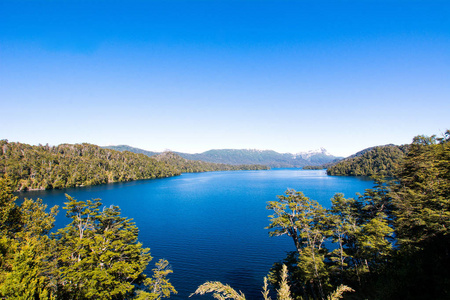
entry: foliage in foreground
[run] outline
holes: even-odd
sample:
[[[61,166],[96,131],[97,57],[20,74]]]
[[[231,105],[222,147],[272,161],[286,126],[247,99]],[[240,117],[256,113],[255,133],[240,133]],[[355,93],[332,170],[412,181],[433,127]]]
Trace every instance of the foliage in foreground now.
[[[268,278],[277,290],[278,299],[338,299],[353,286],[357,292],[345,296],[350,299],[368,298],[373,299],[448,299],[450,295],[450,234],[450,131],[442,138],[419,136],[415,138],[401,165],[395,182],[376,181],[377,186],[355,199],[347,199],[341,194],[336,194],[329,209],[293,190],[289,190],[276,201],[269,202],[267,208],[273,211],[268,228],[272,236],[287,235],[293,239],[296,250],[288,254],[284,262],[275,264]],[[131,220],[121,217],[119,208],[114,206],[101,209],[99,200],[79,201],[69,197],[65,208],[73,223],[49,236],[58,207],[52,208],[48,214],[41,200],[34,201],[26,199],[20,206],[16,205],[9,178],[1,178],[0,186],[0,297],[11,299],[160,299],[176,292],[166,277],[171,272],[165,259],[158,262],[151,278],[142,273],[152,258],[137,240],[137,229]],[[201,286],[194,294],[212,293],[216,299],[245,299],[244,295],[219,282],[209,282]],[[262,293],[265,300],[270,299],[266,279]]]
[[[2,178],[0,182],[0,228],[1,232],[0,247],[0,297],[11,299],[160,299],[177,292],[166,277],[172,272],[166,260],[157,261],[152,277],[147,277],[144,272],[151,259],[148,248],[143,248],[137,239],[138,229],[131,220],[120,216],[120,209],[116,206],[102,208],[99,199],[84,201],[78,201],[68,196],[65,208],[66,214],[73,222],[49,236],[58,208],[54,207],[47,214],[46,207],[39,198],[37,201],[26,199],[19,207],[15,203],[16,198],[12,194],[8,179]]]
[[[341,284],[360,286],[368,275],[379,273],[382,264],[393,250],[391,242],[393,231],[389,224],[386,190],[380,185],[379,190],[367,192],[357,200],[344,198],[342,194],[336,194],[332,199],[332,209],[325,209],[317,202],[306,197],[300,192],[289,190],[276,201],[268,202],[268,209],[273,210],[268,228],[271,236],[287,235],[291,237],[296,248],[295,252],[290,252],[283,263],[288,266],[293,294],[307,299],[312,298],[323,299]],[[276,285],[280,280],[277,272],[282,265],[276,264],[270,275],[271,282]]]
[[[207,293],[213,293],[213,297],[219,300],[233,299],[234,300],[246,300],[245,296],[242,292],[238,292],[232,288],[228,285],[225,285],[220,282],[207,282],[198,287],[198,289],[189,296],[198,295],[203,295]],[[288,273],[286,265],[283,265],[281,270],[280,277],[279,289],[277,289],[277,300],[294,300],[291,296],[290,287],[288,281]],[[352,288],[344,285],[340,285],[337,289],[327,296],[327,300],[337,300],[342,298],[344,292],[355,292]],[[267,278],[265,276],[264,280],[264,284],[262,294],[264,300],[271,300],[270,293],[267,282]]]
[[[419,136],[414,139],[407,154],[398,167],[397,181],[387,182],[377,179],[375,189],[369,189],[357,198],[346,199],[342,194],[336,194],[331,200],[331,208],[326,209],[317,202],[304,196],[302,192],[288,190],[275,201],[268,202],[267,208],[273,211],[268,228],[271,236],[287,235],[292,238],[296,251],[290,252],[282,263],[276,263],[269,274],[269,280],[277,289],[277,299],[342,299],[344,291],[354,291],[347,286],[355,287],[357,292],[344,296],[349,299],[450,299],[450,234],[450,130],[442,138]],[[219,282],[207,282],[198,288],[194,294],[212,293],[216,299],[245,299],[244,295]],[[264,300],[269,299],[266,278],[263,293]]]
[[[297,251],[289,253],[283,264],[288,266],[291,289],[294,299],[325,299],[327,294],[342,284],[354,287],[356,292],[347,298],[396,299],[402,298],[415,299],[448,299],[450,295],[450,234],[450,134],[448,130],[443,138],[419,136],[415,138],[400,166],[396,181],[386,183],[378,180],[375,188],[368,190],[356,199],[347,199],[338,193],[331,199],[332,205],[330,209],[323,208],[319,203],[306,197],[300,192],[289,190],[276,201],[269,202],[267,208],[273,211],[268,228],[272,236],[287,235],[292,238]],[[281,262],[274,266],[270,275],[271,282],[276,285],[280,282],[279,273]]]

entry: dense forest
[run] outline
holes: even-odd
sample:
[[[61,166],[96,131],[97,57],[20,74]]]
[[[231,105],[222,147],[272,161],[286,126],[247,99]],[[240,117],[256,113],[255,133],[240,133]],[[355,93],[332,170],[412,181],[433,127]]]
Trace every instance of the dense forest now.
[[[116,206],[102,208],[99,199],[84,201],[79,201],[68,196],[64,208],[66,215],[72,222],[55,233],[49,233],[53,227],[58,207],[52,207],[48,212],[40,199],[35,201],[27,199],[18,205],[12,191],[12,183],[8,177],[0,178],[0,299],[46,299],[160,299],[177,292],[167,277],[172,272],[166,260],[160,260],[156,263],[151,276],[147,276],[144,272],[152,259],[148,248],[143,248],[137,239],[138,229],[131,220],[120,216],[120,209]]]
[[[376,181],[376,186],[355,198],[346,198],[338,193],[331,200],[331,208],[326,208],[298,191],[288,190],[275,201],[267,202],[267,208],[270,212],[268,226],[269,234],[274,237],[285,235],[291,238],[296,250],[288,253],[285,260],[275,263],[264,283],[262,297],[269,300],[268,281],[277,292],[279,300],[312,299],[441,299],[450,299],[450,164],[450,130],[442,137],[416,136],[400,164],[394,181]],[[26,200],[19,204],[13,194],[15,181],[4,175],[0,180],[0,298],[15,299],[160,299],[176,292],[167,277],[171,273],[166,260],[157,261],[151,277],[143,273],[151,259],[149,251],[137,241],[137,227],[128,219],[120,216],[120,209],[115,206],[102,208],[99,200],[79,201],[68,196],[65,205],[66,215],[73,222],[53,234],[49,234],[58,208],[54,207],[47,211],[41,200]],[[246,296],[219,282],[207,282],[199,287],[195,294],[213,293],[215,298],[244,300]]]
[[[407,145],[400,146],[390,145],[374,147],[362,151],[350,157],[333,164],[326,166],[328,175],[361,176],[373,176],[392,177],[399,171],[400,165],[408,150],[409,146]]]
[[[155,158],[142,154],[138,154],[126,151],[121,152],[116,150],[106,149],[90,144],[64,144],[57,146],[33,146],[21,143],[10,143],[6,140],[0,140],[0,175],[7,175],[13,183],[14,190],[53,189],[94,185],[107,183],[167,177],[179,175],[184,172],[198,172],[224,170],[251,169],[263,169],[263,166],[232,166],[185,160],[175,155],[165,153]]]
[[[6,175],[12,180],[15,190],[40,189],[47,189],[84,186],[115,182],[154,178],[168,177],[181,174],[179,170],[164,162],[160,162],[145,155],[104,149],[92,144],[64,144],[57,146],[51,146],[45,145],[33,146],[21,143],[10,143],[3,139],[0,143],[0,174]]]
[[[331,200],[331,206],[329,210],[300,192],[288,190],[275,201],[268,202],[267,208],[272,212],[268,228],[271,236],[288,235],[292,240],[297,250],[289,253],[284,261],[276,263],[267,277],[277,291],[279,300],[308,299],[393,299],[450,299],[450,130],[442,138],[419,136],[415,138],[399,166],[396,181],[376,181],[377,185],[355,199],[336,194]],[[230,286],[215,282],[208,282],[199,287],[195,294],[213,293],[219,299],[245,299],[245,295],[237,292]],[[267,284],[263,284],[263,299],[268,300]]]

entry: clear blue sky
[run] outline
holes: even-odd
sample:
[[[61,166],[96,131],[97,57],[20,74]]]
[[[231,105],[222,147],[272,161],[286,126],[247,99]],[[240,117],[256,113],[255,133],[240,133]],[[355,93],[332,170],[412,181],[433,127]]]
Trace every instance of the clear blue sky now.
[[[335,155],[347,156],[366,147],[390,143],[398,144],[409,143],[416,134],[438,134],[450,128],[450,1],[285,1],[281,0],[267,1],[187,1],[83,1],[16,1],[2,0],[0,4],[0,138],[32,144],[89,143],[100,145],[124,144],[155,151],[167,149],[194,153],[216,148],[236,148],[267,149],[293,153],[323,147]]]

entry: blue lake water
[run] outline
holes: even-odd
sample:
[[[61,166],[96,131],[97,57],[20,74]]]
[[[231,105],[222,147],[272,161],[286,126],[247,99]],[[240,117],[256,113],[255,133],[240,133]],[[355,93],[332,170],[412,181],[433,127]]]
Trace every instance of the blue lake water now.
[[[365,189],[373,187],[373,181],[363,178],[327,176],[324,170],[275,169],[258,171],[236,171],[187,174],[165,179],[147,180],[90,187],[48,191],[26,192],[18,195],[23,198],[42,198],[49,207],[60,204],[60,212],[56,224],[57,229],[68,223],[63,207],[66,193],[79,200],[101,198],[104,206],[117,205],[122,209],[122,216],[133,218],[140,231],[139,240],[145,247],[149,247],[154,258],[148,267],[149,272],[158,259],[165,258],[170,262],[174,273],[170,275],[170,280],[179,292],[170,299],[186,299],[198,286],[206,281],[221,281],[246,294],[247,299],[261,299],[261,289],[263,281],[273,263],[283,259],[287,251],[294,250],[293,242],[287,237],[269,237],[268,232],[265,228],[269,223],[268,215],[272,212],[266,210],[266,202],[275,200],[289,188],[304,192],[306,196],[318,201],[325,207],[330,207],[330,198],[337,192],[344,193],[345,197],[355,197],[355,192],[363,193]],[[212,299],[208,295],[190,299]]]

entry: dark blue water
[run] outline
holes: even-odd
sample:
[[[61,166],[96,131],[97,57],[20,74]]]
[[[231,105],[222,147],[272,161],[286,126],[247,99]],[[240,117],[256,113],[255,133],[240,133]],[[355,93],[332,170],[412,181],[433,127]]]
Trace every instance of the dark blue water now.
[[[344,193],[346,197],[354,197],[356,193],[373,187],[373,182],[364,178],[327,176],[324,171],[288,169],[258,171],[238,171],[185,174],[177,177],[54,191],[20,193],[21,197],[34,198],[42,198],[48,206],[58,205],[62,208],[66,193],[79,200],[101,198],[104,205],[119,205],[123,216],[133,218],[140,230],[139,239],[144,246],[150,248],[154,259],[149,266],[149,271],[158,259],[164,258],[169,261],[174,272],[169,278],[179,293],[171,298],[176,299],[186,299],[198,286],[206,281],[220,281],[228,284],[247,295],[247,299],[261,299],[261,289],[263,281],[273,263],[282,260],[285,256],[285,252],[294,250],[293,242],[287,237],[269,237],[265,228],[269,223],[268,216],[271,212],[266,209],[266,202],[274,200],[288,188],[303,191],[305,195],[320,202],[324,207],[329,207],[331,197],[338,192]],[[56,227],[63,227],[68,221],[65,217],[65,212],[61,209],[57,221]],[[190,299],[212,299],[208,295]]]

